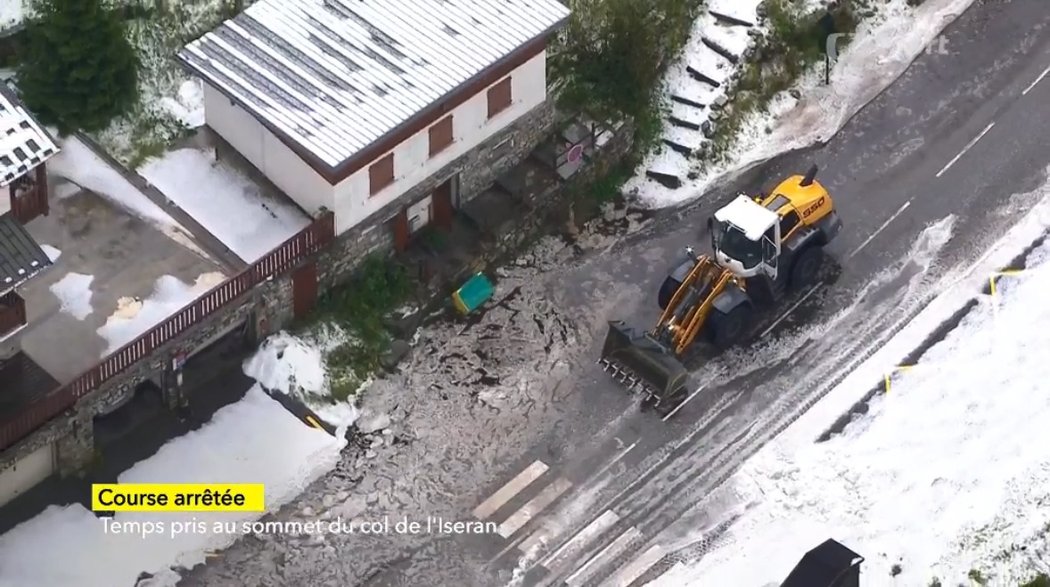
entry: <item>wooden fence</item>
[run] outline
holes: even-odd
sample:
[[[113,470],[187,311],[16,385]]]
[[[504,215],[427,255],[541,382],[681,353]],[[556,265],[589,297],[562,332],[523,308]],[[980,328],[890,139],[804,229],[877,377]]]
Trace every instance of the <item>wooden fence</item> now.
[[[105,358],[100,363],[43,398],[26,405],[18,415],[0,423],[0,450],[4,450],[28,435],[61,412],[74,406],[78,399],[97,389],[104,383],[145,358],[164,345],[268,279],[288,271],[304,258],[321,250],[334,240],[334,216],[328,212],[302,231],[285,242],[239,274],[217,286],[148,331]]]

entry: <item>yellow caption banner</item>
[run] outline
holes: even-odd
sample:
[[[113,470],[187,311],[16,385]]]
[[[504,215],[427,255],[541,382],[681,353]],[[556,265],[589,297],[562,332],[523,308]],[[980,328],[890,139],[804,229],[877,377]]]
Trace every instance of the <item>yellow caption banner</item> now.
[[[92,511],[178,512],[265,512],[263,484],[148,484],[92,484]]]

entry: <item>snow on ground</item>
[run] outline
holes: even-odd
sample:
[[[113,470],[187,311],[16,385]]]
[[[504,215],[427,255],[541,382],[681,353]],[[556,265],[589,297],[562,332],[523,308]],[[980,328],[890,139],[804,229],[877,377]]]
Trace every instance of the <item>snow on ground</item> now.
[[[4,0],[0,2],[0,31],[16,26],[22,22],[24,14],[24,0]]]
[[[70,272],[57,282],[51,285],[50,290],[60,301],[60,310],[69,314],[78,320],[83,320],[92,313],[91,299],[92,293],[90,286],[94,278],[93,276]]]
[[[1000,281],[998,297],[979,296],[982,301],[944,341],[930,349],[915,368],[895,375],[889,392],[870,401],[870,411],[850,424],[844,433],[818,445],[812,441],[887,373],[937,325],[979,291],[990,275],[1050,227],[1050,188],[1041,189],[1042,202],[992,250],[965,272],[950,274],[938,290],[943,292],[920,316],[770,445],[764,448],[704,503],[738,502],[746,512],[728,531],[728,539],[695,563],[669,572],[652,585],[682,586],[731,584],[746,587],[779,584],[806,551],[832,536],[867,558],[862,567],[864,585],[928,585],[935,576],[945,585],[968,584],[967,574],[975,569],[993,585],[1016,585],[1048,569],[1037,562],[1050,558],[1050,470],[1050,431],[1042,424],[1050,415],[1050,399],[1044,386],[1050,370],[1040,351],[1050,346],[1050,310],[1043,301],[1050,286],[1050,242],[1028,257],[1028,272]],[[900,565],[901,574],[891,578],[892,565]]]
[[[246,360],[243,366],[244,373],[255,380],[266,389],[294,396],[303,401],[324,420],[338,429],[348,427],[355,422],[359,415],[355,406],[348,402],[334,402],[330,396],[329,375],[326,365],[326,354],[350,339],[345,333],[329,325],[310,338],[299,337],[283,331],[266,339],[253,356]]]
[[[41,248],[52,262],[56,261],[61,255],[61,251],[53,246],[45,244],[40,245]]]
[[[265,255],[310,224],[309,218],[290,203],[281,202],[262,193],[259,186],[239,173],[216,161],[214,151],[206,152],[196,149],[186,148],[169,152],[159,158],[149,160],[140,170],[141,174],[244,260],[250,263]]]
[[[166,96],[161,99],[161,103],[168,111],[172,115],[188,128],[192,129],[205,125],[204,97],[202,83],[197,78],[184,81],[180,86],[175,97]]]
[[[100,354],[103,358],[140,336],[207,292],[225,281],[225,277],[216,271],[200,275],[192,286],[170,275],[166,275],[157,279],[152,295],[144,300],[133,298],[123,297],[118,300],[118,308],[96,332],[107,341],[108,347]]]
[[[333,468],[346,441],[306,426],[255,385],[242,400],[218,411],[205,426],[168,442],[154,455],[119,475],[118,483],[264,483],[267,507],[271,513],[300,493],[305,487]],[[105,533],[103,521],[80,505],[53,506],[0,537],[0,587],[132,587],[143,570],[155,574],[150,587],[175,586],[179,576],[168,567],[203,564],[206,552],[226,547],[240,535],[208,533],[153,534],[149,535]],[[170,529],[173,522],[205,521],[209,528],[218,521],[239,523],[259,519],[258,513],[139,513],[119,512],[114,521],[161,521]],[[61,564],[56,564],[56,553],[61,553]]]
[[[685,179],[694,162],[667,148],[652,156],[640,167],[641,173],[625,184],[625,193],[637,193],[638,205],[654,208],[676,205],[699,197],[717,180],[784,152],[829,140],[858,111],[898,78],[944,28],[971,5],[974,0],[927,0],[918,7],[909,7],[906,0],[886,0],[876,16],[862,23],[851,43],[841,54],[833,69],[830,85],[823,85],[823,65],[803,76],[795,88],[801,93],[801,100],[794,99],[787,92],[775,98],[768,111],[750,116],[724,163],[711,166],[695,180]],[[644,173],[648,168],[682,177],[683,185],[677,189],[669,189],[647,178]],[[670,88],[689,82],[682,66],[669,69],[668,82]],[[706,47],[691,40],[684,60],[697,59],[691,53],[695,51],[702,57]],[[707,119],[706,109],[700,116],[702,121]],[[683,129],[670,131],[681,135]]]
[[[110,166],[81,141],[76,138],[69,138],[60,141],[60,151],[48,163],[49,172],[67,180],[73,184],[101,195],[113,203],[138,217],[161,226],[174,227],[179,226],[169,215],[140,192],[115,169]]]

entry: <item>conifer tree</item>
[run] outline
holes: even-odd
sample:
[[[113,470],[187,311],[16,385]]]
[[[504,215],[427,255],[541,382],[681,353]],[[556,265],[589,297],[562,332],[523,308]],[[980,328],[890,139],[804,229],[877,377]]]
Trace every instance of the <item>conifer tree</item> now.
[[[25,40],[20,57],[18,84],[25,102],[43,123],[56,126],[63,135],[77,129],[91,132],[105,128],[114,117],[126,112],[136,102],[138,91],[138,58],[127,37],[122,14],[104,0],[37,0],[33,17],[26,23]]]

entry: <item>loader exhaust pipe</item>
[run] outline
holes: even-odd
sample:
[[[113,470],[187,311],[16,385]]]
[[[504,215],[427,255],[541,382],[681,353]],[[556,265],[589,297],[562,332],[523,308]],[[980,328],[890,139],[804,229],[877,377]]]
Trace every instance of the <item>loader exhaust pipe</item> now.
[[[818,166],[814,164],[807,172],[801,181],[799,186],[806,187],[812,184],[818,172]]]

